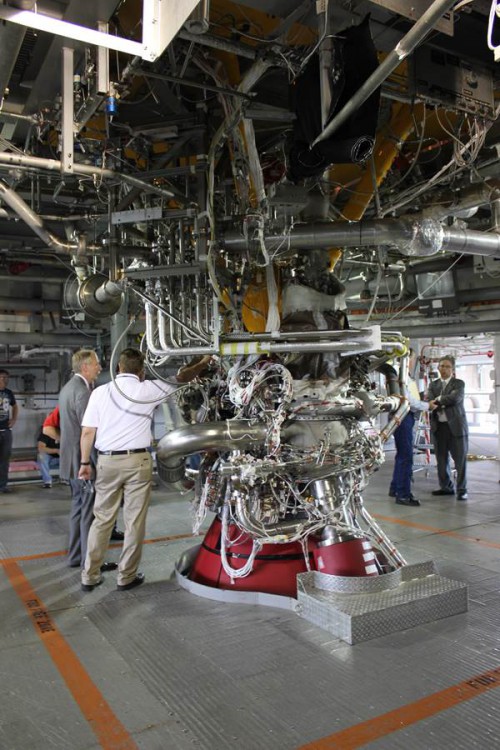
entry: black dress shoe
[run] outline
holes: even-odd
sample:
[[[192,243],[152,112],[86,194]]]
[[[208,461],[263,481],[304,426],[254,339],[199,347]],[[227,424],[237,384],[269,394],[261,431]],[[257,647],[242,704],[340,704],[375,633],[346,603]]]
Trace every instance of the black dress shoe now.
[[[394,492],[390,490],[389,489],[388,496],[394,498],[396,497],[396,496],[395,492]]]
[[[130,582],[126,584],[117,585],[117,589],[121,591],[129,590],[138,586],[142,584],[145,579],[145,575],[142,573],[138,573],[134,579]]]
[[[444,489],[439,489],[431,492],[432,496],[451,496],[455,494],[454,490]]]
[[[395,502],[397,504],[415,507],[420,506],[420,501],[418,500],[414,497],[403,497],[397,496]]]
[[[98,586],[102,584],[104,579],[101,577],[99,581],[98,581],[94,584],[86,584],[82,583],[81,586],[82,591],[89,592],[93,590]]]
[[[460,501],[467,501],[468,499],[468,494],[466,493],[460,493],[459,495],[458,493],[457,500]]]
[[[115,570],[118,568],[118,564],[115,562],[104,562],[100,567],[100,571],[103,572],[107,572]]]
[[[125,536],[123,532],[117,529],[113,529],[110,539],[114,541],[123,541]]]

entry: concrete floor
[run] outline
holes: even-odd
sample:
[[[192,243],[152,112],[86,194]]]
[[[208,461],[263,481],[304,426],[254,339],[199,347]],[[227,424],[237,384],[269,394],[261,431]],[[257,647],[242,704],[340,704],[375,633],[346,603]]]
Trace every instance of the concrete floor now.
[[[16,484],[11,495],[0,495],[0,749],[5,750],[96,750],[178,750],[318,750],[366,747],[375,750],[464,750],[500,747],[500,717],[500,464],[494,460],[476,460],[469,463],[470,501],[460,504],[453,498],[433,498],[430,493],[436,486],[434,468],[416,473],[413,491],[423,502],[420,508],[397,507],[387,495],[393,457],[389,452],[386,463],[374,476],[364,496],[366,505],[409,561],[434,559],[441,574],[469,584],[469,612],[350,647],[291,612],[266,607],[222,604],[196,597],[180,588],[172,577],[173,563],[194,541],[190,535],[189,498],[166,496],[159,488],[154,491],[142,564],[147,583],[129,592],[117,592],[115,573],[107,573],[105,583],[90,594],[81,592],[78,572],[66,567],[64,555],[69,507],[69,489],[61,484],[48,491],[37,484]],[[113,545],[108,559],[117,558],[120,545]]]

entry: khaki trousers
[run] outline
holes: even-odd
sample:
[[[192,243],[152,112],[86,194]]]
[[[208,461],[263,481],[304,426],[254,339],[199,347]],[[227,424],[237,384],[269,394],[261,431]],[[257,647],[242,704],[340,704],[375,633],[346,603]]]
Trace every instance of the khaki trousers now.
[[[118,585],[128,584],[135,578],[141,557],[145,531],[146,518],[151,494],[152,458],[149,452],[116,456],[99,455],[96,470],[94,514],[94,520],[89,532],[85,564],[82,574],[82,584],[95,584],[101,579],[100,568],[104,561],[111,535],[123,497],[124,537],[123,547],[118,566]]]

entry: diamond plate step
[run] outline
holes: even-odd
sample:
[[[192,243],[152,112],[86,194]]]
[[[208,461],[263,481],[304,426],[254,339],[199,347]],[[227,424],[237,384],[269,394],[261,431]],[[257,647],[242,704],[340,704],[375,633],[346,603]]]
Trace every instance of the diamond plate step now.
[[[304,618],[350,644],[354,644],[450,616],[466,612],[468,607],[467,584],[443,577],[438,574],[433,561],[408,565],[395,571],[380,576],[360,577],[333,576],[317,572],[298,574],[298,602],[297,613]]]

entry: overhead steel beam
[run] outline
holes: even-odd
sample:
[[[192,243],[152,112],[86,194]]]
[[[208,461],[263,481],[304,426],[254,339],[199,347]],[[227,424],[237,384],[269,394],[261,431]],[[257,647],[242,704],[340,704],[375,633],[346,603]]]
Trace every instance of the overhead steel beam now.
[[[173,3],[166,0],[143,0],[143,13],[142,24],[143,34],[141,42],[131,40],[62,20],[37,12],[20,10],[0,5],[0,19],[24,26],[96,46],[112,49],[150,61],[155,61],[165,50],[200,0],[182,0],[182,2]]]

